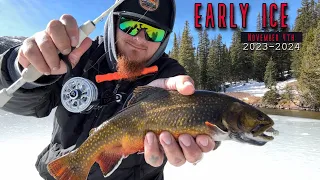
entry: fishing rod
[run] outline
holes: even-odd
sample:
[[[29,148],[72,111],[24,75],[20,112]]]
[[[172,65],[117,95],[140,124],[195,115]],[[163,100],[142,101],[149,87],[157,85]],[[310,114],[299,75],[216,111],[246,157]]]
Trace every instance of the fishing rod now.
[[[21,76],[21,77],[10,86],[7,88],[3,88],[0,92],[0,107],[2,107],[13,97],[13,93],[16,91],[26,83],[29,82],[33,82],[40,78],[43,74],[38,71],[31,63],[29,66],[22,71]],[[97,24],[103,20],[109,13],[124,1],[125,0],[118,0],[118,1],[108,9],[101,14],[100,16],[93,20],[93,21],[89,20],[79,27],[79,42],[76,48],[79,47],[83,40],[91,34],[95,29]],[[58,50],[58,54],[60,53]]]

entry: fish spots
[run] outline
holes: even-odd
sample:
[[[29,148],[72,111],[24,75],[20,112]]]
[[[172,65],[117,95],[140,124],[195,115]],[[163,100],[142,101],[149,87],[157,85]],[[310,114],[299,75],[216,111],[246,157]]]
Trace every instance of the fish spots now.
[[[121,113],[116,115],[98,127],[76,152],[76,157],[70,159],[70,163],[77,164],[77,167],[86,167],[89,169],[100,153],[105,151],[116,155],[120,157],[123,155],[125,156],[139,151],[143,152],[144,133],[147,131],[152,131],[159,135],[163,131],[168,131],[173,134],[176,139],[180,134],[185,133],[191,134],[194,137],[199,134],[206,134],[210,133],[208,127],[204,125],[205,120],[211,120],[210,122],[216,122],[212,120],[219,119],[219,114],[215,113],[221,111],[227,103],[227,99],[213,93],[202,93],[196,92],[194,96],[183,96],[175,91],[167,93],[167,94],[156,93],[149,96],[141,102],[138,103],[132,106]],[[155,164],[159,163],[160,157],[156,156],[152,156],[150,160]],[[176,163],[180,163],[181,159],[175,159]]]

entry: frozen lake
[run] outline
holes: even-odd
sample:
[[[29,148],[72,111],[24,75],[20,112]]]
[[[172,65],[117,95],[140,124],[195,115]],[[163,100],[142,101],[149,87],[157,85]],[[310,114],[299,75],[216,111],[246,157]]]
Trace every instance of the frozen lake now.
[[[232,142],[223,142],[220,148],[213,152],[205,154],[203,160],[195,166],[191,164],[187,163],[181,167],[174,167],[169,164],[166,165],[165,172],[165,180],[178,180],[176,179],[191,180],[197,179],[206,180],[247,180],[251,179],[268,180],[286,179],[295,180],[320,180],[320,120],[273,115],[269,115],[275,120],[275,128],[280,131],[280,135],[276,137],[274,141],[269,143],[263,147],[259,147]],[[50,141],[52,128],[52,113],[48,118],[39,119],[19,116],[0,110],[0,159],[1,179],[19,180],[22,179],[41,179],[34,166],[37,156]]]

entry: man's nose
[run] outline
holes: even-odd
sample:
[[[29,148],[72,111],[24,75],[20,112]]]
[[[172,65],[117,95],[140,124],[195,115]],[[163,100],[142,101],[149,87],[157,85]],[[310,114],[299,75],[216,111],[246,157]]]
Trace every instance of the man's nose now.
[[[146,41],[145,36],[145,32],[146,34],[145,29],[142,29],[134,38],[135,40],[140,41]]]

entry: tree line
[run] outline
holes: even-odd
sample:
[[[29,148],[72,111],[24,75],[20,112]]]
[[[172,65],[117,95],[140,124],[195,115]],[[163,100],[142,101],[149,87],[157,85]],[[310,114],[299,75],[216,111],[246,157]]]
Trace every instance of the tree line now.
[[[245,30],[237,28],[233,33],[231,45],[228,48],[223,42],[221,33],[209,38],[207,30],[198,30],[198,44],[194,46],[194,40],[189,27],[189,22],[186,20],[182,35],[174,33],[173,42],[173,47],[169,52],[169,56],[179,61],[185,68],[191,77],[195,80],[196,88],[217,91],[222,91],[221,87],[226,82],[255,80],[259,82],[264,82],[269,89],[274,89],[277,81],[282,81],[288,78],[293,77],[297,79],[299,87],[299,92],[304,100],[313,106],[320,107],[320,35],[320,3],[310,0],[301,0],[301,6],[297,11],[297,15],[293,28],[276,28],[274,29],[261,27],[261,15],[257,14],[256,31],[261,32],[303,32],[303,42],[299,45],[300,49],[291,51],[281,49],[277,51],[273,48],[269,48],[265,50],[244,51],[240,35]]]

